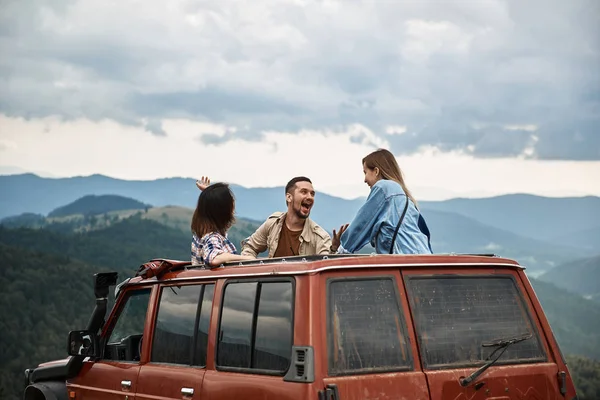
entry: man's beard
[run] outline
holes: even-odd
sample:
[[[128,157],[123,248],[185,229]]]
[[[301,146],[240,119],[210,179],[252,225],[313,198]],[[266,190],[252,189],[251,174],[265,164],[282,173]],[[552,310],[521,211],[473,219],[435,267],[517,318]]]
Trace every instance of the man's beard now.
[[[295,209],[294,211],[298,218],[302,219],[306,219],[308,218],[310,214],[310,209],[309,212],[307,214],[303,214],[301,210],[302,209]]]
[[[312,209],[312,204],[306,207],[308,210],[308,211],[305,215],[302,210],[303,206],[303,202],[298,203],[298,207],[294,207],[293,210],[297,217],[301,219],[306,219],[309,217],[311,209]]]

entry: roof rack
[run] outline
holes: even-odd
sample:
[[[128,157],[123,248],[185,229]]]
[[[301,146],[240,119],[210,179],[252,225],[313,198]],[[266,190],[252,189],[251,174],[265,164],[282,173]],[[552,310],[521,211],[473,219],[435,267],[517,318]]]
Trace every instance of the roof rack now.
[[[180,270],[199,269],[213,269],[231,266],[238,266],[263,265],[287,263],[302,263],[335,259],[366,257],[371,257],[381,255],[374,253],[363,254],[359,253],[357,254],[336,254],[320,255],[300,256],[302,255],[288,257],[268,258],[224,263],[216,267],[209,267],[204,264],[196,265],[192,265],[190,261],[185,261],[165,259],[153,259],[141,265],[136,275],[145,279],[155,277],[159,279],[166,273]],[[437,253],[434,255],[465,256],[498,257],[500,256],[490,253]]]
[[[301,263],[331,259],[362,257],[374,256],[376,254],[331,254],[329,255],[322,255],[300,256],[285,257],[258,259],[223,263],[217,267],[209,267],[204,264],[196,265],[192,265],[190,261],[185,261],[165,259],[153,259],[141,265],[135,275],[145,279],[155,277],[159,279],[166,273],[180,270],[199,269],[213,269],[230,266],[266,265],[280,263]]]

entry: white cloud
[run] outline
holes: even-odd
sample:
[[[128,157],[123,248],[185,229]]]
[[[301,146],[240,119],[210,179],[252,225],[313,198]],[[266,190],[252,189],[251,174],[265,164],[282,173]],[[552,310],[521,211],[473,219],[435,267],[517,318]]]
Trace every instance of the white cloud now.
[[[504,129],[514,131],[523,131],[534,132],[538,130],[538,126],[533,124],[526,124],[524,125],[506,125],[505,124]]]
[[[536,153],[536,145],[539,140],[538,136],[532,134],[529,141],[528,145],[525,147],[521,156],[527,158],[532,158]]]
[[[416,19],[406,21],[405,23],[407,38],[407,42],[402,44],[401,51],[405,59],[417,62],[423,62],[436,53],[456,54],[457,55],[469,53],[473,35],[467,33],[459,26],[449,21],[428,21]]]
[[[399,135],[403,134],[407,132],[407,127],[405,126],[391,125],[386,127],[385,132],[388,135]]]
[[[496,251],[502,249],[502,246],[499,245],[495,243],[491,242],[484,246],[485,251],[486,250],[492,251]]]
[[[14,141],[6,140],[1,140],[0,138],[0,152],[3,151],[13,151],[17,149],[17,145]]]

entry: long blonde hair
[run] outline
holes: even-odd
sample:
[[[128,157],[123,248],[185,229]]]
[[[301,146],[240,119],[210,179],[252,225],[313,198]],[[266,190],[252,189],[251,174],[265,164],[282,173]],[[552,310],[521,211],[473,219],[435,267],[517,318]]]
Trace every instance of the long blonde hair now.
[[[396,182],[400,185],[407,196],[417,208],[417,203],[405,184],[402,172],[393,154],[389,151],[385,149],[378,149],[363,158],[362,163],[370,169],[378,168],[381,174],[382,179],[392,180]]]

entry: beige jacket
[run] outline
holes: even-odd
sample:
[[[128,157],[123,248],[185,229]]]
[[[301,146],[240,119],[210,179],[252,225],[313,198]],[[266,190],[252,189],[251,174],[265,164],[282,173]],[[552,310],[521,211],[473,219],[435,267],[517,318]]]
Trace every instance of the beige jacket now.
[[[286,213],[282,212],[276,212],[271,215],[250,237],[242,241],[242,249],[241,254],[255,257],[262,252],[268,249],[268,257],[272,259],[277,248],[284,219]],[[330,249],[332,242],[330,235],[322,228],[309,218],[307,218],[302,232],[300,235],[300,240],[299,255],[321,255],[330,254]]]

